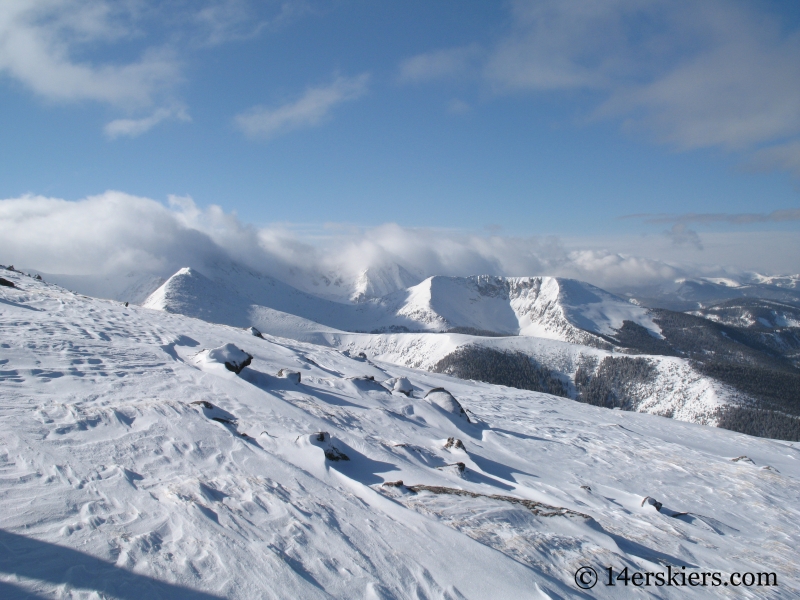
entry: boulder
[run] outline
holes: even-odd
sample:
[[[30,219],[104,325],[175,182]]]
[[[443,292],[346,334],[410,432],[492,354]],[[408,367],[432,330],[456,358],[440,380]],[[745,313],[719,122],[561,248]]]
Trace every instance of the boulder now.
[[[227,370],[238,374],[247,366],[251,363],[253,357],[233,344],[229,343],[219,347],[204,351],[198,355],[198,360],[208,363],[216,363],[224,365]]]
[[[246,329],[252,335],[259,338],[263,339],[263,335],[262,334],[259,330],[252,326]]]
[[[11,281],[4,278],[0,277],[0,286],[11,287],[16,287],[14,283]]]

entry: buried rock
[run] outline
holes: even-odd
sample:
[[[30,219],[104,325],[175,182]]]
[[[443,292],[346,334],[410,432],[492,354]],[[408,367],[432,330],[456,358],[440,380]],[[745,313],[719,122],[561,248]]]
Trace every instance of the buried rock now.
[[[262,334],[259,330],[252,326],[246,329],[253,336],[259,338],[264,339]]]
[[[350,459],[347,455],[342,452],[333,444],[333,440],[328,432],[318,432],[311,434],[298,436],[295,442],[309,443],[322,449],[326,459],[332,461],[349,461]]]
[[[425,399],[434,404],[443,410],[450,413],[468,420],[469,422],[469,418],[463,407],[455,398],[452,394],[442,387],[430,389],[425,395]]]
[[[396,378],[392,378],[383,383],[393,390],[392,391],[400,393],[406,396],[410,396],[413,391],[413,387],[410,381],[405,377],[398,377]]]
[[[284,368],[279,370],[276,376],[279,378],[283,378],[288,380],[298,385],[301,381],[301,376],[300,372],[294,371]]]

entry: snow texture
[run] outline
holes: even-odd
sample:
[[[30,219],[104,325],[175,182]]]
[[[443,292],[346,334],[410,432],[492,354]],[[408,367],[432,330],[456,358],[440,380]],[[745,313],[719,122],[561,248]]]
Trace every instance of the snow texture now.
[[[176,314],[81,296],[15,272],[3,273],[16,287],[0,287],[0,598],[310,598],[397,598],[620,598],[620,588],[598,585],[588,594],[576,588],[573,577],[580,565],[647,571],[777,572],[778,588],[713,588],[718,598],[797,598],[800,594],[799,544],[800,447],[646,414],[611,411],[541,394],[456,379],[382,361],[349,357],[338,349],[274,337],[266,326],[260,340],[245,330]],[[393,393],[379,382],[406,377],[416,391],[443,387],[472,415],[471,423],[418,396]],[[199,354],[228,345],[247,349],[253,360],[238,376]],[[642,597],[686,598],[684,587],[640,588]],[[270,375],[282,368],[302,373],[302,385]],[[663,505],[660,512],[642,500],[649,495]],[[570,346],[546,340],[555,351]]]

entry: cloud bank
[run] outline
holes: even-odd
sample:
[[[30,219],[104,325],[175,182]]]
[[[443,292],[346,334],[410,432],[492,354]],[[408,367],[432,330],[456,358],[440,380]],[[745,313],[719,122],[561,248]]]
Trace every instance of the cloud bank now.
[[[50,100],[61,101],[93,100],[131,109],[151,105],[158,94],[171,87],[178,78],[179,64],[173,53],[165,48],[149,47],[134,61],[95,63],[74,58],[82,48],[94,43],[113,43],[132,39],[136,34],[134,4],[101,1],[65,0],[56,3],[51,0],[4,0],[0,5],[0,71],[12,76],[40,96]]]
[[[113,191],[75,201],[32,195],[0,201],[0,262],[56,274],[87,275],[146,273],[167,277],[183,266],[224,265],[233,262],[297,285],[322,276],[352,281],[365,269],[378,269],[396,263],[421,278],[433,275],[553,275],[577,278],[610,289],[661,283],[683,276],[710,275],[722,276],[740,268],[727,262],[725,268],[717,264],[668,261],[663,258],[676,254],[669,244],[630,236],[613,248],[603,240],[561,240],[554,238],[512,237],[459,231],[401,227],[395,223],[366,228],[328,226],[312,235],[301,234],[287,226],[254,227],[215,206],[200,209],[189,197],[170,197],[168,206],[153,200]],[[721,250],[710,258],[737,260],[737,240],[728,238],[708,244]],[[765,248],[766,255],[800,256],[790,246],[798,242],[786,237],[782,253],[771,247]],[[756,255],[758,240],[751,237],[746,245],[748,256]],[[684,251],[684,258],[697,258],[697,252],[690,248]],[[798,259],[789,264],[800,270]],[[780,238],[769,234],[775,244]],[[649,255],[636,251],[649,249]]]

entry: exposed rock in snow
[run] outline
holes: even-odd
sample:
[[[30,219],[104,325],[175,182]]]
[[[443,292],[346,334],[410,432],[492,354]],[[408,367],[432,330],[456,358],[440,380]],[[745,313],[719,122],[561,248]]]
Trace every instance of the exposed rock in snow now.
[[[653,507],[657,511],[662,511],[663,503],[656,501],[653,497],[647,496],[641,501],[641,506],[644,506],[646,504]]]
[[[466,450],[462,440],[453,437],[449,437],[445,443],[443,447],[446,449],[454,448],[457,449]]]
[[[732,459],[731,458],[732,462],[740,462],[745,463],[754,464],[753,460],[746,456],[743,455],[738,457]]]
[[[321,448],[326,459],[334,462],[341,461],[350,461],[349,457],[337,448],[328,432],[319,432],[304,436],[299,436],[298,441]]]
[[[261,332],[256,328],[251,326],[247,330],[250,334],[256,337],[263,339],[263,336]]]
[[[224,365],[227,370],[239,374],[246,367],[251,364],[253,356],[235,346],[234,344],[228,343],[220,347],[200,352],[195,359],[196,363],[205,365],[216,364]]]
[[[15,285],[13,282],[1,277],[0,278],[0,286],[11,287],[15,287]]]

